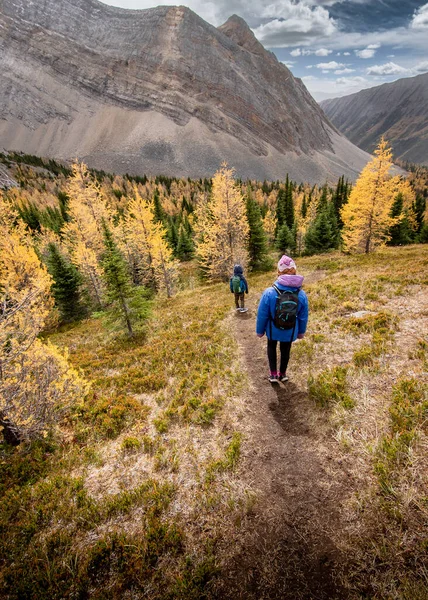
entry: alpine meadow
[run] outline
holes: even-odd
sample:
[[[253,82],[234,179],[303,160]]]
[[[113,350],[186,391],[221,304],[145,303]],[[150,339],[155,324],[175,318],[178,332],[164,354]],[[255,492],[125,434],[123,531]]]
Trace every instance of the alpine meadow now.
[[[235,2],[187,0],[179,6],[142,0],[0,0],[0,600],[428,600],[428,5],[422,0],[260,0]]]
[[[405,176],[391,174],[392,155],[387,142],[383,140],[354,185],[341,176],[336,185],[296,183],[289,176],[275,182],[237,179],[231,166],[221,164],[213,177],[198,180],[109,174],[76,162],[71,165],[11,151],[0,156],[9,176],[0,203],[1,377],[1,544],[0,577],[1,596],[8,599],[119,598],[183,599],[216,598],[351,598],[423,600],[427,597],[427,462],[428,266],[427,169],[416,167]],[[292,255],[304,277],[311,313],[306,336],[293,345],[288,382],[276,387],[268,384],[265,342],[255,336],[255,315],[262,290],[272,284],[279,255]],[[235,312],[228,282],[237,262],[248,272],[248,313]]]

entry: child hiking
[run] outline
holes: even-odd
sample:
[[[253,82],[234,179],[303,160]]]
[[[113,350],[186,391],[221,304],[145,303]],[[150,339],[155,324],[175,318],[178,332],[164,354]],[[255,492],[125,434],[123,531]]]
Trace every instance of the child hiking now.
[[[257,316],[256,331],[258,337],[262,337],[266,333],[268,339],[267,344],[267,352],[270,372],[268,380],[272,383],[284,382],[289,379],[286,373],[290,356],[292,341],[303,338],[305,333],[308,319],[308,302],[306,294],[301,288],[303,281],[303,276],[297,275],[295,262],[289,257],[285,255],[278,261],[278,277],[275,283],[264,291],[259,304]],[[280,364],[279,371],[277,371],[277,345],[278,341],[280,345]]]
[[[245,306],[245,293],[249,294],[248,293],[248,285],[246,280],[243,274],[243,269],[241,265],[237,264],[234,267],[233,275],[230,279],[230,291],[234,294],[236,311],[241,312],[245,312],[248,310]]]

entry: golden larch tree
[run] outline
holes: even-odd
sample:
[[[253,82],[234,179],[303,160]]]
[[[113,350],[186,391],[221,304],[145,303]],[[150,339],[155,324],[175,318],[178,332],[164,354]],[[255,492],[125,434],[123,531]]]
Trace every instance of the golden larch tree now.
[[[121,246],[129,262],[133,272],[138,273],[139,283],[155,287],[158,292],[165,293],[169,297],[173,294],[177,277],[176,261],[173,259],[172,252],[166,240],[166,228],[159,222],[155,222],[153,201],[143,198],[137,186],[133,187],[133,197],[129,202],[125,211],[123,227],[124,239]]]
[[[45,434],[50,426],[59,418],[62,412],[72,401],[86,393],[86,385],[76,372],[70,368],[65,357],[52,345],[42,343],[37,337],[46,325],[53,305],[53,300],[50,294],[51,278],[32,247],[32,240],[24,225],[4,198],[0,194],[0,421],[6,441],[17,444],[23,439],[36,437]]]
[[[197,207],[197,221],[196,225],[197,237],[196,255],[201,267],[205,274],[215,279],[225,279],[229,277],[235,263],[239,263],[245,268],[248,261],[248,253],[247,249],[249,230],[244,198],[240,189],[236,184],[234,178],[234,170],[229,168],[224,162],[214,176],[211,199],[205,196],[201,197]]]
[[[69,197],[69,203],[68,210],[71,220],[65,224],[62,232],[63,238],[71,259],[74,264],[81,272],[85,278],[88,290],[94,302],[100,307],[103,303],[103,288],[100,264],[101,256],[104,250],[102,225],[103,221],[111,226],[113,219],[112,211],[100,189],[99,185],[93,181],[85,164],[73,163],[72,168],[72,174],[67,183],[67,193]]]
[[[394,200],[399,192],[404,190],[406,201],[411,203],[412,192],[400,176],[390,176],[390,170],[392,163],[392,152],[386,140],[382,138],[374,153],[374,158],[366,165],[351,192],[348,203],[341,209],[341,217],[344,224],[342,233],[344,248],[350,252],[363,252],[368,253],[385,244],[390,236],[389,232],[391,227],[401,220],[402,216],[391,217],[391,211]]]

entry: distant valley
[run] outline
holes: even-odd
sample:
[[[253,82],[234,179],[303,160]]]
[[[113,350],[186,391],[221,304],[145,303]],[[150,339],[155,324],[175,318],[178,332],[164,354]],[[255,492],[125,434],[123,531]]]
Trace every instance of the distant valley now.
[[[404,78],[394,82],[367,89],[351,95],[340,98],[324,100],[320,104],[325,113],[335,126],[352,142],[369,153],[373,151],[382,135],[389,141],[393,149],[395,159],[424,165],[428,165],[428,73],[410,78]]]

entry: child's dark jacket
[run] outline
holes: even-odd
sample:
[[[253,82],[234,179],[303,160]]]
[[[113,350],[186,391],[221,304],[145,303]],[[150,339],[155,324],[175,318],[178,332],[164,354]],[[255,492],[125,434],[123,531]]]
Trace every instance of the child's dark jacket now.
[[[246,280],[244,276],[243,275],[243,270],[241,266],[237,264],[234,268],[234,273],[232,277],[230,279],[230,290],[232,293],[234,292],[232,282],[233,276],[239,276],[241,280],[240,291],[240,293],[244,293],[244,292],[248,294],[248,285]]]

